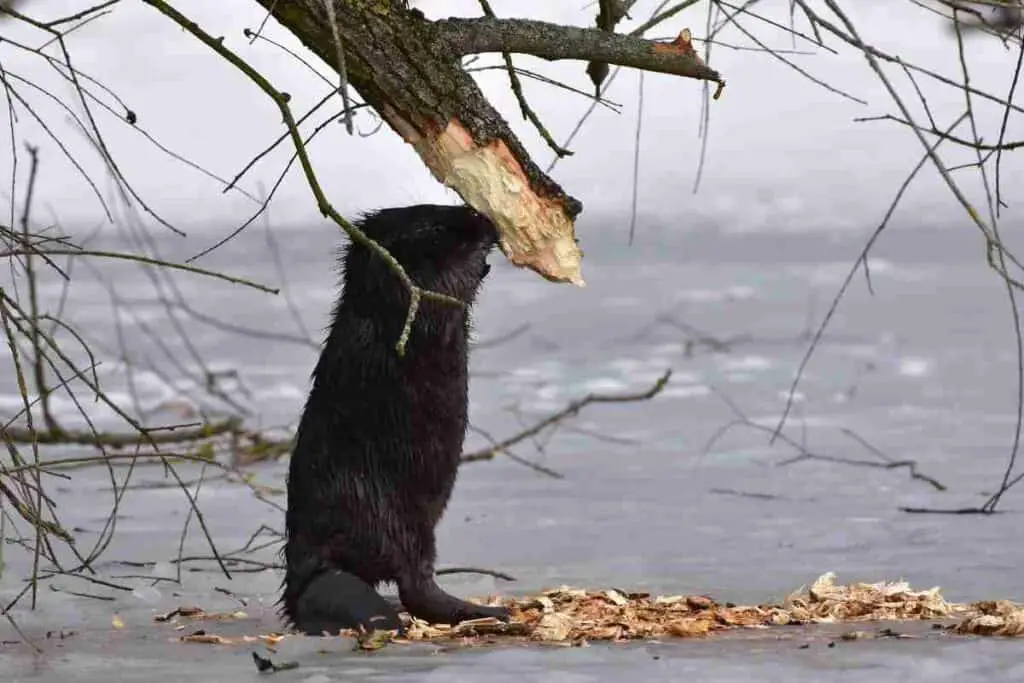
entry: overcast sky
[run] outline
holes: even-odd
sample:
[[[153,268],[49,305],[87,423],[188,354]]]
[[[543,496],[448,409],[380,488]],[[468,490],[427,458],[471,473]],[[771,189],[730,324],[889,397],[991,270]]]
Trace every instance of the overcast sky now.
[[[838,54],[791,55],[804,69],[868,103],[863,106],[824,90],[767,53],[715,47],[711,62],[729,82],[722,100],[712,103],[710,140],[702,190],[691,194],[700,147],[698,132],[702,85],[694,81],[659,75],[646,76],[641,147],[640,201],[646,213],[680,221],[708,222],[733,230],[867,229],[878,221],[903,178],[921,157],[922,147],[909,131],[891,123],[852,123],[853,118],[897,111],[862,56],[845,47]],[[275,106],[236,70],[148,6],[134,0],[116,5],[110,14],[75,32],[67,41],[76,66],[117,93],[138,114],[138,124],[166,146],[219,175],[230,177],[282,130]],[[452,202],[454,196],[435,182],[409,147],[387,129],[370,138],[348,137],[341,125],[333,125],[310,147],[316,167],[331,200],[344,212],[426,201]],[[167,157],[126,124],[93,107],[109,147],[134,188],[160,213],[183,228],[221,230],[247,216],[256,206],[238,193],[223,195],[218,183]],[[577,155],[558,164],[552,176],[585,204],[584,221],[629,211],[638,85],[637,72],[623,72],[607,96],[624,106],[621,115],[600,109],[571,147]],[[176,0],[173,4],[260,69],[281,89],[290,92],[297,112],[322,98],[329,85],[267,41],[250,45],[241,32],[259,25],[264,15],[252,0]],[[940,18],[901,0],[858,0],[846,3],[866,42],[958,79],[957,45]],[[42,147],[40,201],[65,225],[95,225],[104,215],[87,183],[25,112],[19,109],[14,139],[20,151],[25,140]],[[994,39],[973,36],[967,45],[974,86],[999,94],[1006,93],[1017,55]],[[589,104],[585,99],[527,80],[529,99],[557,139],[564,139]],[[932,170],[911,191],[904,221],[958,224],[965,219]],[[98,158],[53,103],[18,80],[11,80],[108,193]],[[492,1],[498,14],[588,25],[595,11],[583,2],[556,3],[545,0]],[[521,117],[502,72],[492,72],[480,82],[543,167],[552,155]],[[270,216],[281,226],[320,219],[304,181],[296,169],[279,191]],[[70,103],[71,89],[37,56],[0,43],[0,60],[5,71],[41,83]],[[589,90],[583,62],[548,63],[520,56],[516,63]],[[947,126],[963,105],[962,93],[921,80],[940,125]],[[93,5],[93,0],[26,0],[23,11],[45,20]],[[253,193],[274,183],[286,156],[280,152],[263,161],[243,185]],[[415,2],[431,17],[477,13],[476,0]],[[687,25],[701,38],[705,19],[703,9],[684,11],[655,37],[668,37]],[[748,18],[743,25],[773,48],[793,49],[789,35]],[[265,35],[301,52],[323,75],[334,76],[272,20]],[[1024,162],[1019,151],[1004,159],[1004,188],[1022,186]],[[7,20],[0,27],[3,36],[38,44],[40,35]],[[9,212],[11,156],[0,155],[3,212]],[[1002,111],[984,107],[980,123],[993,139]],[[758,2],[757,9],[786,21],[787,2]],[[920,111],[906,77],[890,68],[899,91]],[[721,39],[736,45],[751,45],[737,30],[728,30]],[[640,1],[633,17],[643,20],[657,2]],[[961,173],[966,189],[978,191],[973,177]],[[22,152],[17,176],[23,181],[27,164]],[[1010,131],[1024,138],[1020,115]],[[1022,216],[1017,206],[1003,217]]]

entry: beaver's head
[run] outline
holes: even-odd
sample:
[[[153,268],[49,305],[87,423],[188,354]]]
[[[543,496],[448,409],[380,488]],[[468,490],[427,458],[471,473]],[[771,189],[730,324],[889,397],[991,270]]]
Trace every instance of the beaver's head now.
[[[416,205],[384,209],[365,215],[357,224],[364,234],[386,248],[418,286],[471,303],[490,268],[485,259],[498,240],[496,228],[487,217],[466,206]],[[347,290],[357,289],[379,301],[391,299],[396,295],[403,300],[408,300],[403,285],[388,263],[366,245],[351,241],[347,247],[344,258],[345,286]]]

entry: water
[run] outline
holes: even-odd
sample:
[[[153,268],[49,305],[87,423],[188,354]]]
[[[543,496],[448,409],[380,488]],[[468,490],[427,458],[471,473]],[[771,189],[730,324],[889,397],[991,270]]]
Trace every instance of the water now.
[[[806,373],[786,433],[818,455],[872,460],[871,453],[841,431],[848,428],[896,460],[915,459],[920,471],[950,487],[942,493],[898,470],[868,469],[814,461],[780,466],[794,450],[769,444],[765,434],[737,426],[705,452],[706,442],[735,416],[723,397],[757,423],[775,426],[797,363],[807,347],[808,322],[818,320],[862,243],[857,235],[742,236],[708,229],[680,233],[645,220],[643,247],[627,249],[621,222],[582,222],[590,241],[587,289],[548,286],[497,261],[475,314],[478,340],[492,339],[525,324],[526,332],[473,355],[472,425],[500,439],[587,392],[640,392],[669,367],[674,379],[662,394],[647,402],[590,407],[542,445],[524,444],[514,452],[562,475],[554,479],[504,458],[465,466],[438,537],[442,564],[500,569],[519,579],[513,584],[467,574],[445,578],[459,594],[525,593],[560,584],[703,593],[738,602],[774,600],[830,569],[843,581],[906,578],[915,586],[941,585],[948,599],[1024,598],[1017,568],[1024,559],[1015,538],[1021,493],[1012,491],[995,517],[908,515],[899,506],[977,506],[999,481],[1013,433],[1015,360],[1007,304],[997,278],[983,266],[974,234],[897,224],[872,257],[874,297],[860,278],[850,290]],[[629,670],[657,680],[690,672],[719,680],[744,679],[757,671],[843,681],[874,671],[915,679],[978,675],[982,659],[991,675],[1010,676],[1020,646],[939,638],[917,642],[841,644],[840,649],[797,650],[812,634],[781,641],[768,638],[590,648],[584,651],[523,650],[427,655],[417,649],[370,659],[297,653],[304,668],[289,676],[393,679],[413,675],[495,680],[553,670],[572,680],[616,680]],[[151,622],[152,615],[192,602],[213,610],[239,607],[212,587],[224,587],[247,600],[247,632],[273,630],[278,573],[236,574],[231,581],[213,572],[185,572],[183,586],[134,578],[116,580],[139,589],[134,596],[65,577],[51,582],[61,588],[113,597],[105,603],[43,589],[41,610],[18,613],[19,624],[34,636],[61,628],[79,631],[56,650],[69,654],[45,663],[16,647],[7,659],[25,675],[106,675],[111,647],[118,653],[118,676],[196,675],[179,661],[184,651],[221,676],[250,676],[247,650],[166,643],[177,634]],[[255,340],[196,324],[192,341],[202,356],[238,370],[262,425],[295,423],[316,351],[305,345]],[[187,506],[179,489],[169,487],[128,492],[121,504],[118,533],[103,559],[166,561],[174,557]],[[334,233],[328,228],[291,231],[280,258],[304,265],[287,273],[306,327],[319,336],[332,297]],[[281,514],[237,484],[210,480],[198,496],[211,532],[222,549],[240,547],[260,524],[280,528]],[[291,332],[281,301],[195,278],[179,278],[199,310],[232,324]],[[73,483],[59,490],[62,519],[88,540],[104,523],[111,495],[105,469],[75,471]],[[85,287],[72,292],[93,302],[68,302],[73,320],[103,344],[115,345],[109,306]],[[253,233],[244,264],[223,251],[206,265],[273,281],[273,266]],[[283,487],[284,462],[252,467],[257,484]],[[8,551],[3,593],[11,594],[28,557]],[[117,292],[147,292],[147,283],[126,273],[117,275]],[[160,470],[145,467],[132,483],[170,483]],[[209,554],[194,523],[184,553]],[[128,326],[129,345],[146,353],[147,339]],[[686,339],[706,335],[727,346],[716,350]],[[150,573],[106,564],[105,576]],[[467,451],[487,445],[479,434],[470,434]],[[115,611],[127,622],[124,632],[110,629]],[[156,330],[170,326],[153,315]],[[149,400],[167,400],[166,389]]]

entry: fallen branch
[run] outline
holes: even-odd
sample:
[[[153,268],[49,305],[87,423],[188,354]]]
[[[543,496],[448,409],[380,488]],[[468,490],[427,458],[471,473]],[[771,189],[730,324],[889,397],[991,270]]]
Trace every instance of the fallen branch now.
[[[487,448],[464,454],[461,459],[463,463],[493,459],[499,453],[506,452],[513,446],[540,433],[567,418],[575,416],[588,405],[599,403],[624,403],[650,400],[664,389],[670,378],[673,371],[667,370],[650,388],[642,392],[626,394],[590,394],[569,404],[561,410],[548,416],[530,427]]]
[[[908,459],[894,460],[849,429],[842,429],[843,434],[857,441],[880,460],[876,461],[855,459],[815,453],[803,445],[772,427],[756,423],[745,414],[734,401],[713,387],[712,391],[724,401],[736,416],[736,419],[724,425],[709,438],[703,450],[703,454],[707,455],[716,442],[735,427],[744,427],[770,435],[770,441],[777,439],[797,451],[797,455],[779,462],[778,466],[782,467],[806,461],[817,461],[865,468],[895,470],[906,469],[912,479],[923,481],[939,491],[946,491],[947,487],[936,479],[919,471],[916,461]]]
[[[131,447],[199,441],[226,434],[242,435],[241,422],[238,418],[229,418],[222,421],[196,425],[185,425],[141,430],[135,433],[115,432],[97,432],[78,430],[66,430],[59,427],[38,431],[25,427],[12,426],[0,427],[0,434],[16,443],[34,443],[42,445],[85,445],[121,449]]]

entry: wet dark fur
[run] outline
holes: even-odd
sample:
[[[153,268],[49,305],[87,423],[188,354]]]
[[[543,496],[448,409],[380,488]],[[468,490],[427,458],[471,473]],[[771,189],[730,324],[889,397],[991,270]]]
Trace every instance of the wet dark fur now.
[[[469,305],[465,309],[423,300],[403,358],[394,351],[408,311],[409,293],[383,260],[363,245],[351,243],[343,255],[343,286],[324,349],[313,374],[313,385],[301,420],[289,469],[285,551],[286,573],[281,601],[283,617],[308,634],[357,627],[399,628],[396,609],[374,591],[381,582],[396,582],[403,607],[413,615],[437,624],[485,616],[507,617],[505,610],[476,606],[444,593],[434,581],[435,528],[445,509],[455,481],[467,423]],[[466,207],[421,205],[383,210],[366,216],[359,224],[363,231],[388,249],[418,285],[472,303],[487,272],[486,256],[497,241],[491,221]]]

